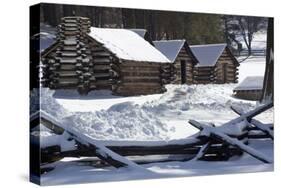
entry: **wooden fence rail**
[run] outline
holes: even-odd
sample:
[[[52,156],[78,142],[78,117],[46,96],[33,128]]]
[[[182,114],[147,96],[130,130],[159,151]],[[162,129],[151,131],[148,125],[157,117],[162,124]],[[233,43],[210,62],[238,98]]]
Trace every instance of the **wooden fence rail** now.
[[[218,127],[211,123],[206,124],[190,119],[189,124],[199,129],[199,132],[185,139],[167,141],[136,141],[130,142],[122,141],[112,142],[95,140],[87,136],[81,134],[74,129],[53,120],[44,112],[36,114],[32,117],[32,121],[39,122],[37,118],[40,118],[41,123],[58,135],[67,133],[69,137],[68,139],[75,141],[76,145],[75,149],[66,151],[62,151],[59,144],[41,148],[41,159],[42,165],[53,162],[65,157],[96,157],[108,164],[117,168],[122,167],[144,169],[134,161],[128,159],[128,156],[170,155],[181,155],[184,157],[176,157],[175,160],[226,160],[235,155],[240,155],[244,152],[265,163],[273,163],[272,159],[264,154],[248,145],[248,139],[273,139],[273,125],[264,124],[254,119],[255,116],[267,110],[273,106],[273,103],[268,103],[246,113],[236,107],[232,107],[230,108],[240,116]],[[226,131],[237,126],[241,126],[241,122],[246,124],[242,128],[239,134]],[[150,162],[158,162],[154,160]]]

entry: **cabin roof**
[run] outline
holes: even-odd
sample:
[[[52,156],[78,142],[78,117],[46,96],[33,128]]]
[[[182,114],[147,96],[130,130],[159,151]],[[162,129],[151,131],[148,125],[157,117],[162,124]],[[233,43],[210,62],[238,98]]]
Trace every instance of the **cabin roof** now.
[[[224,43],[220,44],[214,44],[198,45],[194,45],[190,46],[191,50],[197,59],[199,63],[195,66],[200,67],[204,67],[215,66],[216,64],[216,63],[223,52],[227,45]]]
[[[244,90],[242,91],[249,90],[262,90],[263,88],[263,81],[264,77],[262,76],[248,76],[250,77],[246,77],[235,89],[234,87],[234,91],[239,91]]]
[[[44,51],[46,49],[50,46],[54,44],[56,42],[56,38],[55,35],[49,34],[50,33],[41,32],[39,33],[33,36],[36,36],[34,37],[39,36],[40,40],[40,52]]]
[[[146,29],[133,28],[131,29],[127,29],[133,31],[134,32],[139,35],[139,36],[143,38],[147,41],[152,45],[154,46],[154,44]]]
[[[91,27],[91,31],[88,35],[101,44],[110,51],[114,54],[120,59],[136,61],[154,62],[161,63],[166,63],[170,62],[166,57],[149,43],[133,31],[126,29],[119,29],[101,28]]]
[[[46,49],[48,48],[55,43],[56,43],[56,32],[57,34],[56,28],[53,27],[49,25],[40,23],[40,32],[32,36],[32,39],[39,40],[40,40],[40,52],[42,52]]]
[[[131,29],[128,29],[134,32],[143,38],[144,38],[146,33],[147,33],[147,30],[145,29],[140,29],[135,28]]]
[[[176,59],[180,51],[184,45],[185,44],[185,40],[162,40],[158,41],[153,41],[154,44],[157,49],[162,53],[172,62],[174,62]]]

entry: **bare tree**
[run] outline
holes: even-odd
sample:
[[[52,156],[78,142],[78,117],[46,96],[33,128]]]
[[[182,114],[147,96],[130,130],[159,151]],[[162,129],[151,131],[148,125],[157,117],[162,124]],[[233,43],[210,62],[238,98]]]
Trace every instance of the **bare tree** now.
[[[246,45],[248,50],[248,55],[251,55],[252,53],[252,45],[253,37],[254,33],[255,33],[260,30],[260,26],[262,22],[262,18],[258,17],[244,17],[241,16],[237,17],[237,18],[240,30],[240,34],[241,34]]]
[[[235,44],[236,44],[238,48],[236,49],[239,53],[242,49],[241,39],[238,38],[241,36],[248,50],[248,55],[252,55],[252,42],[254,38],[254,34],[259,31],[265,29],[267,24],[265,18],[259,17],[255,17],[237,16],[225,15],[221,18],[223,18],[224,24],[224,29],[226,42],[230,45],[234,43]]]

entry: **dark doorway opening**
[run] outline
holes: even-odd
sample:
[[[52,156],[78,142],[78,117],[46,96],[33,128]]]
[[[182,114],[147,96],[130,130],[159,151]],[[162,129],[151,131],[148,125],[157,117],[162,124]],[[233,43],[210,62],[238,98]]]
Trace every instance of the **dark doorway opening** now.
[[[186,61],[182,60],[181,61],[181,84],[185,84],[186,82],[186,75],[187,77],[186,72]]]

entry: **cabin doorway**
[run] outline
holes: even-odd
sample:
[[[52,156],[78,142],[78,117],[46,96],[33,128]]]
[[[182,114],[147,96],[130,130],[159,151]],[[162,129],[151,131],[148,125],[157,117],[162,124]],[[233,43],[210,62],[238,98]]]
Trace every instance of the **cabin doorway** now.
[[[181,84],[185,84],[186,82],[186,75],[187,77],[186,72],[186,61],[182,60],[181,61]]]

